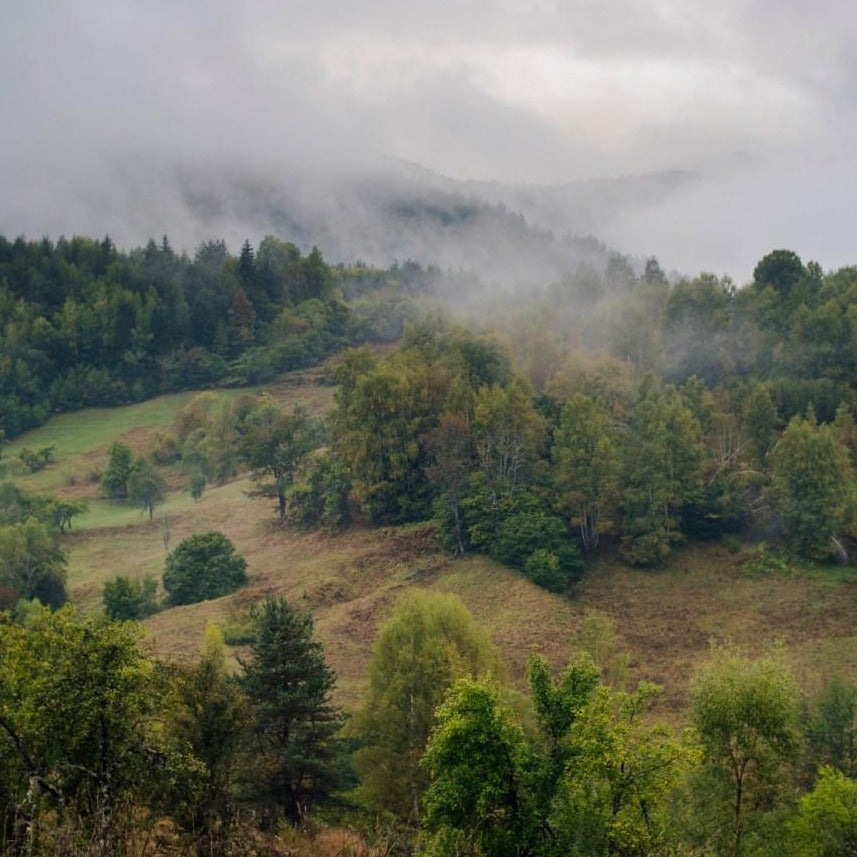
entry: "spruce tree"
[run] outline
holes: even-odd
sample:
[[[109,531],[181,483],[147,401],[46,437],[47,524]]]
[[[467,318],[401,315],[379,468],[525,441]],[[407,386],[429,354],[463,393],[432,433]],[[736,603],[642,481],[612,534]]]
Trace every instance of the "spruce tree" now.
[[[343,722],[341,712],[330,700],[336,677],[324,660],[321,644],[313,639],[312,617],[294,611],[283,597],[264,600],[255,612],[256,630],[249,661],[242,663],[243,672],[240,682],[251,704],[256,765],[252,788],[254,795],[272,808],[281,807],[290,823],[297,823],[310,805],[329,796],[337,782],[338,743],[335,737]]]

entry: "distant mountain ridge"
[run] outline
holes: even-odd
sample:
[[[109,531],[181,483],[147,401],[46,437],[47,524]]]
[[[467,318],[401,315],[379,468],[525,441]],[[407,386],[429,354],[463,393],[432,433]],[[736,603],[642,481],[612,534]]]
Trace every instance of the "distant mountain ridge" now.
[[[183,171],[177,184],[191,220],[202,226],[209,236],[225,228],[246,236],[274,234],[305,249],[318,244],[326,258],[339,262],[363,261],[383,266],[408,260],[475,275],[483,282],[505,287],[533,286],[550,282],[583,264],[602,270],[611,250],[596,237],[598,226],[621,211],[658,202],[694,180],[692,173],[679,171],[551,186],[519,185],[450,179],[415,165],[393,162],[389,168],[345,176],[313,174],[307,177],[290,176],[282,181]]]
[[[414,164],[380,158],[359,164],[285,166],[213,161],[177,162],[152,156],[118,157],[104,166],[104,176],[88,183],[71,175],[52,188],[50,202],[32,208],[30,224],[17,218],[10,234],[61,235],[109,236],[121,246],[134,247],[167,234],[174,247],[192,253],[201,242],[223,238],[235,253],[246,238],[256,245],[267,233],[291,241],[305,251],[317,244],[327,260],[349,264],[358,260],[384,267],[409,260],[468,275],[491,287],[531,287],[553,282],[584,264],[603,270],[610,251],[601,238],[609,221],[630,210],[666,201],[693,181],[693,174],[680,171],[544,186],[456,180]]]
[[[508,183],[497,181],[460,180],[443,176],[417,164],[404,164],[404,168],[430,186],[450,192],[474,196],[489,203],[500,203],[524,216],[530,225],[576,235],[600,235],[609,220],[630,209],[660,204],[676,193],[682,191],[700,179],[699,174],[688,170],[669,170],[613,177],[602,177],[556,184]]]

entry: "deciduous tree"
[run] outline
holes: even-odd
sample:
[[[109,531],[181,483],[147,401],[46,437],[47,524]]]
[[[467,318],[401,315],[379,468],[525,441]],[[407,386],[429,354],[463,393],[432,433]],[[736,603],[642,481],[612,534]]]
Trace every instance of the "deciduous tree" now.
[[[270,396],[263,396],[255,409],[247,415],[244,425],[243,455],[246,461],[255,469],[254,479],[259,495],[277,497],[279,517],[281,522],[285,520],[287,505],[287,492],[293,483],[299,467],[311,451],[319,445],[320,427],[301,405],[296,406],[291,415],[284,413]]]
[[[158,608],[155,599],[157,583],[154,578],[147,576],[142,579],[123,576],[118,576],[105,583],[103,590],[103,602],[105,614],[109,619],[118,621],[131,620],[139,620],[155,612]]]
[[[692,718],[703,750],[703,762],[710,779],[707,805],[713,812],[711,834],[724,853],[736,857],[742,853],[745,836],[752,825],[754,811],[776,806],[778,793],[786,785],[788,768],[795,762],[800,739],[797,724],[799,695],[794,681],[779,656],[774,654],[752,659],[730,647],[713,648],[709,659],[696,674],[692,687]],[[718,785],[724,802],[717,801]]]
[[[477,626],[463,603],[455,596],[438,593],[416,592],[403,599],[379,633],[370,667],[368,698],[356,724],[366,745],[356,754],[356,763],[367,801],[375,808],[393,812],[403,819],[418,822],[420,799],[428,783],[428,774],[418,763],[425,749],[435,710],[454,681],[462,676],[477,678],[496,670],[496,660],[486,636]]]
[[[133,455],[131,449],[125,444],[116,441],[110,448],[107,468],[102,478],[102,487],[106,495],[113,499],[125,499],[128,495],[128,484],[133,468]]]
[[[129,498],[148,513],[149,520],[153,520],[153,513],[155,508],[164,502],[166,491],[166,482],[152,463],[143,457],[139,457],[134,464],[128,480],[127,487]]]
[[[782,519],[786,541],[799,552],[813,559],[823,559],[833,554],[848,558],[843,537],[852,528],[854,512],[853,475],[849,453],[832,425],[818,425],[811,415],[806,418],[798,416],[792,419],[771,454],[771,495],[775,509]]]
[[[611,530],[615,523],[619,490],[620,457],[613,421],[605,408],[584,394],[575,394],[568,400],[563,408],[560,424],[555,434],[552,455],[557,467],[555,475],[559,505],[579,532],[582,548],[588,552],[596,547],[602,534]]]
[[[536,818],[526,792],[527,751],[523,733],[491,684],[470,679],[459,679],[439,709],[423,762],[432,780],[425,797],[424,839],[422,853],[438,857],[449,855],[480,857],[509,857],[531,853],[536,827]]]
[[[0,527],[0,583],[12,591],[19,598],[30,599],[37,598],[44,604],[55,609],[65,603],[67,597],[66,586],[66,559],[55,537],[41,521],[31,517],[23,523]]]
[[[551,822],[560,847],[555,853],[582,855],[625,855],[632,857],[675,854],[680,840],[672,802],[698,755],[693,748],[678,741],[666,725],[646,723],[646,715],[659,689],[650,683],[642,683],[634,692],[628,693],[601,686],[587,705],[580,710],[570,730],[568,751],[569,761],[556,796]]]
[[[151,716],[159,700],[150,665],[137,650],[137,630],[129,624],[104,623],[90,618],[79,618],[69,607],[55,613],[42,614],[29,629],[10,624],[0,625],[0,755],[3,759],[3,777],[27,825],[28,853],[38,853],[42,845],[51,853],[55,844],[39,824],[49,812],[73,839],[72,852],[105,856],[119,851],[115,838],[122,822],[130,820],[135,800],[145,800],[157,779],[162,779],[172,752],[159,741]]]
[[[788,846],[795,857],[841,857],[857,853],[857,781],[830,767],[823,767],[819,773],[819,779],[813,790],[801,797],[797,812],[786,824]]]
[[[213,625],[207,625],[204,649],[198,662],[190,665],[173,666],[171,677],[171,715],[168,721],[174,739],[189,748],[195,759],[202,763],[204,770],[191,793],[191,800],[185,800],[173,810],[185,827],[204,839],[213,854],[226,839],[234,816],[234,792],[240,753],[247,725],[247,709],[246,702],[234,678],[228,673],[222,635]]]
[[[624,445],[622,481],[623,536],[621,550],[624,557],[632,563],[645,564],[662,560],[668,555],[671,545],[682,537],[679,527],[680,513],[683,506],[699,496],[702,486],[702,443],[699,423],[673,386],[661,387],[652,375],[643,379]]]

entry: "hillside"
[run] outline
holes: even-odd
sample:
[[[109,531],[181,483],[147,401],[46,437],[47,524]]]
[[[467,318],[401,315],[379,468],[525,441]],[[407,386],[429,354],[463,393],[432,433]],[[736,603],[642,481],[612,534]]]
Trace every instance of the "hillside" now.
[[[663,565],[643,570],[631,569],[609,548],[590,564],[568,597],[550,594],[487,558],[471,555],[455,561],[439,550],[429,525],[371,528],[359,522],[340,535],[325,535],[279,526],[270,500],[248,498],[246,478],[208,488],[199,502],[192,502],[177,471],[169,475],[170,496],[151,524],[137,508],[98,498],[99,485],[85,476],[103,467],[109,444],[118,439],[146,452],[192,394],[186,393],[124,408],[88,410],[58,416],[3,450],[8,460],[23,446],[57,445],[56,462],[41,472],[16,478],[24,488],[89,499],[90,509],[61,540],[68,557],[70,600],[88,612],[99,612],[103,583],[116,575],[160,576],[166,550],[191,533],[215,529],[225,532],[248,561],[249,584],[235,594],[201,604],[164,610],[144,622],[153,651],[171,657],[191,657],[199,651],[206,621],[234,625],[252,600],[267,594],[284,594],[292,604],[311,611],[328,660],[338,675],[337,700],[350,709],[358,707],[367,686],[367,666],[378,626],[402,592],[414,586],[457,593],[498,645],[513,683],[522,688],[528,653],[540,652],[558,666],[567,660],[587,616],[596,610],[612,619],[618,636],[616,650],[627,652],[631,679],[648,678],[666,687],[661,713],[682,720],[691,671],[707,652],[709,640],[731,639],[758,653],[773,641],[782,641],[803,687],[811,691],[825,678],[857,669],[853,616],[857,605],[857,577],[851,568],[783,572],[752,561],[756,550],[732,542],[681,548]],[[317,414],[332,404],[332,389],[311,376],[298,376],[268,389],[286,409],[300,401]],[[620,661],[615,652],[605,651],[606,660]],[[612,648],[606,636],[599,645]]]

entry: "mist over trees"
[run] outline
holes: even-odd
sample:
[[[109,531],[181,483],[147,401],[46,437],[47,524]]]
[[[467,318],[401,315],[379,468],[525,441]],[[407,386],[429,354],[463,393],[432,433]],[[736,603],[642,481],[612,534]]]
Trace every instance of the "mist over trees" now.
[[[345,352],[335,370],[337,407],[326,428],[299,412],[283,416],[272,402],[238,403],[230,413],[191,415],[162,457],[180,460],[197,488],[253,466],[259,493],[276,497],[280,521],[340,528],[356,509],[375,523],[432,519],[453,553],[479,550],[519,569],[548,588],[562,590],[580,573],[582,557],[610,539],[633,564],[657,563],[679,542],[756,528],[774,537],[782,526],[792,547],[812,558],[850,557],[856,507],[851,477],[854,435],[846,430],[857,403],[853,384],[857,347],[852,332],[857,275],[852,267],[828,273],[784,249],[761,258],[746,289],[707,274],[670,283],[655,258],[638,269],[625,257],[611,255],[602,271],[585,267],[527,296],[506,293],[459,314],[459,321],[427,308],[462,286],[455,275],[408,264],[381,272],[363,265],[330,267],[316,249],[304,256],[295,246],[268,236],[255,249],[247,240],[236,258],[217,240],[201,244],[193,258],[174,253],[167,240],[125,254],[108,240],[0,241],[0,307],[4,320],[0,367],[3,429],[10,437],[62,407],[128,401],[179,387],[264,381],[289,368],[307,366],[350,344],[399,340],[395,353]],[[164,492],[156,469],[121,445],[114,447],[102,484],[109,497],[131,497],[152,515]],[[796,417],[817,421],[828,462],[819,471],[807,427],[788,424]],[[810,489],[800,467],[817,477]]]
[[[146,459],[119,442],[111,447],[100,487],[108,498],[136,503],[151,517],[166,493],[161,469],[188,479],[195,500],[211,484],[248,476],[255,495],[269,499],[271,526],[324,529],[426,523],[452,556],[479,552],[566,597],[601,556],[655,569],[680,545],[709,540],[756,543],[760,563],[780,548],[817,564],[852,563],[857,532],[856,267],[827,272],[784,249],[767,254],[744,289],[711,274],[671,281],[653,258],[640,265],[614,254],[601,269],[585,267],[528,294],[498,293],[444,310],[442,300],[468,284],[460,275],[404,263],[382,271],[363,264],[335,267],[274,237],[231,255],[221,241],[203,244],[193,258],[175,254],[167,241],[124,253],[107,241],[0,242],[0,418],[9,437],[64,408],[129,401],[180,387],[258,384],[333,357],[321,373],[336,386],[334,410],[323,421],[299,407],[287,413],[265,391],[220,397],[204,390],[185,405]],[[835,852],[851,843],[856,695],[848,683],[829,682],[817,698],[804,696],[775,651],[754,658],[734,648],[714,649],[692,683],[689,733],[681,735],[654,720],[658,688],[644,682],[632,688],[576,654],[561,672],[532,657],[526,693],[509,691],[497,656],[460,602],[424,593],[398,602],[379,631],[363,708],[348,722],[333,701],[335,682],[308,617],[283,600],[265,600],[251,612],[250,642],[231,676],[215,631],[197,663],[163,665],[140,653],[131,621],[155,610],[154,581],[116,577],[104,586],[105,624],[69,611],[61,540],[82,505],[30,495],[7,482],[0,486],[0,607],[0,763],[4,834],[11,853],[49,853],[53,830],[104,855],[127,834],[170,812],[181,847],[212,854],[245,833],[238,807],[252,808],[260,828],[302,824],[309,809],[348,801],[403,831],[408,850],[427,855],[765,854],[789,844],[795,854],[817,854],[822,837]],[[192,535],[169,553],[163,583],[172,605],[231,593],[246,581],[245,562],[220,532]],[[68,686],[82,689],[80,730],[55,698]],[[52,465],[48,448],[22,451],[13,465],[34,472]],[[113,685],[123,687],[124,703],[104,694]],[[81,663],[93,663],[94,685],[80,673]]]

